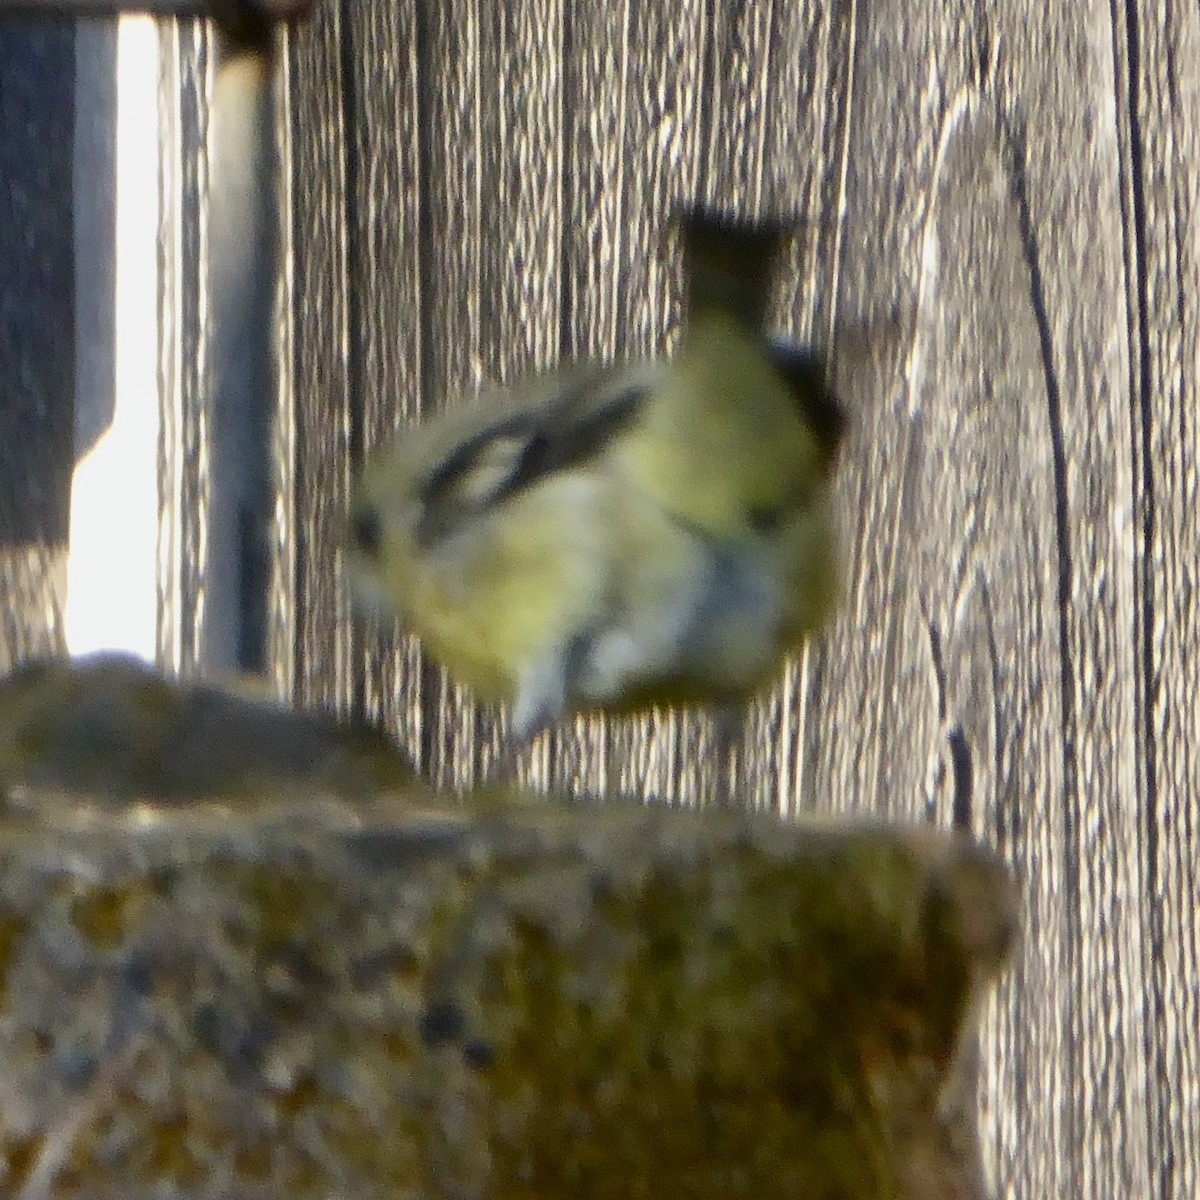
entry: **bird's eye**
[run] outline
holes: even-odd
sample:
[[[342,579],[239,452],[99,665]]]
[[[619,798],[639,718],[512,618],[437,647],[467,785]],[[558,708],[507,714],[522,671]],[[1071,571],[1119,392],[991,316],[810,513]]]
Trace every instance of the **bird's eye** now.
[[[376,509],[368,507],[361,507],[352,514],[350,525],[354,545],[368,557],[377,558],[382,548],[383,533],[381,520]]]
[[[536,434],[530,440],[522,436],[496,436],[481,446],[469,467],[464,469],[459,479],[457,490],[461,501],[482,507],[492,502],[512,486],[513,480],[537,438]]]

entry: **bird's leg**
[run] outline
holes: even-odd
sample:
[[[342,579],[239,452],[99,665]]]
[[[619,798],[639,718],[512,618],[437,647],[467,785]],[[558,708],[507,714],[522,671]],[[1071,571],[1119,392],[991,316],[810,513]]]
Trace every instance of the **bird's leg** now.
[[[727,701],[716,704],[713,713],[713,722],[715,769],[712,803],[716,807],[726,810],[740,810],[746,806],[745,787],[745,708],[743,704]]]
[[[520,783],[519,771],[522,757],[528,749],[533,739],[510,736],[504,743],[496,757],[490,764],[483,775],[482,786],[489,787],[517,788]]]
[[[519,685],[507,739],[500,753],[486,773],[484,782],[488,785],[517,786],[521,758],[540,734],[563,715],[566,701],[566,655],[557,648],[524,672]]]

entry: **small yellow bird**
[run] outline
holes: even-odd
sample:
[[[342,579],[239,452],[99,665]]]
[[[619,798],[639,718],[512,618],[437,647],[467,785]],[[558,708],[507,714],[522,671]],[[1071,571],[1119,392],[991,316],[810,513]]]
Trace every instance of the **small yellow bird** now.
[[[817,357],[807,348],[767,338],[762,328],[772,272],[790,229],[782,223],[744,223],[699,211],[681,216],[688,317],[676,352],[668,358],[617,365],[583,365],[533,378],[508,391],[488,394],[408,431],[369,462],[350,512],[347,564],[360,600],[399,619],[462,681],[484,699],[514,703],[513,734],[523,741],[563,715],[581,711],[631,712],[661,704],[740,700],[765,684],[785,656],[830,615],[838,596],[839,558],[828,498],[846,418]]]

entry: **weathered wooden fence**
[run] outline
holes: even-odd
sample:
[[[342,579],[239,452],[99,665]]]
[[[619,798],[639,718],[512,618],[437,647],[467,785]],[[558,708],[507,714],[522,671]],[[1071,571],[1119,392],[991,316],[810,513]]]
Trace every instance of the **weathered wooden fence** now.
[[[657,228],[673,200],[699,197],[748,212],[798,210],[811,220],[780,315],[793,331],[866,330],[842,346],[840,380],[859,419],[840,486],[851,561],[844,618],[751,720],[748,787],[759,802],[963,819],[1004,847],[1025,880],[1029,931],[1020,964],[990,1023],[981,1088],[999,1184],[1014,1196],[1195,1196],[1200,1188],[1200,1010],[1197,1005],[1196,724],[1188,698],[1189,650],[1197,635],[1193,364],[1196,360],[1197,14],[1151,6],[707,3],[573,5],[531,0],[500,6],[466,2],[332,7],[288,46],[295,502],[294,665],[306,696],[349,703],[361,679],[367,703],[394,716],[433,772],[450,783],[471,779],[496,732],[403,645],[385,654],[348,619],[332,543],[357,456],[396,424],[485,379],[506,379],[569,354],[625,355],[663,348],[672,326],[670,275],[654,252]],[[687,796],[716,768],[703,721],[666,717],[635,724],[581,723],[557,737],[538,766],[554,782],[637,785]]]
[[[842,618],[749,718],[741,780],[754,802],[792,810],[869,811],[967,824],[1003,849],[1024,881],[1027,932],[1017,965],[989,1017],[981,1051],[980,1102],[1000,1196],[1189,1199],[1200,1194],[1200,725],[1190,695],[1196,666],[1198,264],[1200,14],[1165,4],[785,3],[391,0],[321,5],[313,23],[281,39],[278,127],[283,174],[280,353],[269,659],[281,682],[303,699],[382,713],[440,782],[465,785],[492,759],[502,731],[400,637],[392,642],[352,621],[337,567],[338,526],[358,461],[381,436],[486,380],[507,380],[570,355],[626,356],[669,348],[676,300],[657,232],[674,201],[698,198],[747,213],[798,211],[808,219],[779,309],[780,326],[837,348],[839,383],[857,419],[840,480],[849,577]],[[546,739],[526,764],[537,783],[697,795],[727,763],[709,722],[665,714],[642,722],[580,721]],[[181,139],[181,224],[204,218],[203,138]],[[171,43],[180,77],[204,76],[208,47],[202,34]],[[204,379],[185,386],[184,424],[203,437]],[[172,494],[202,487],[203,456],[191,456]],[[187,605],[167,623],[186,641]],[[207,337],[201,319],[170,336]]]

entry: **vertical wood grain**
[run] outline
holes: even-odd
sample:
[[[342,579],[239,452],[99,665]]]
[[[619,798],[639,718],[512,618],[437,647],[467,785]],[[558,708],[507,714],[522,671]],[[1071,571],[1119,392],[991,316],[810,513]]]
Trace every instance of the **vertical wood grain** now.
[[[277,388],[273,340],[277,322],[275,286],[278,253],[274,84],[277,38],[269,24],[249,22],[239,31],[215,36],[207,150],[210,184],[205,220],[209,337],[206,400],[208,406],[210,499],[205,529],[204,606],[200,659],[206,671],[243,671],[259,674],[267,670],[270,629],[274,471],[272,461]]]
[[[193,673],[200,665],[209,488],[209,415],[207,380],[210,321],[205,215],[211,191],[207,152],[211,53],[209,28],[201,21],[171,21],[161,30],[160,133],[163,167],[160,179],[160,386],[159,495],[161,511],[157,657],[163,667],[174,672]]]
[[[772,3],[757,5],[714,6],[707,45],[706,120],[698,196],[705,204],[749,217],[770,216],[796,219],[796,238],[774,321],[790,338],[813,341],[815,313],[832,314],[837,265],[837,229],[840,206],[839,186],[844,167],[844,116],[849,108],[852,71],[833,68],[853,62],[852,24],[820,5]],[[709,778],[696,781],[701,786],[731,787],[745,806],[791,811],[815,801],[804,771],[807,702],[814,683],[810,667],[819,657],[823,637],[819,634],[786,668],[767,694],[751,702],[735,729],[740,745],[727,745],[722,725],[692,717],[688,744],[701,759],[709,758]],[[731,764],[725,758],[731,749],[737,756]],[[718,771],[729,775],[712,781]]]
[[[275,385],[275,408],[270,451],[275,508],[269,557],[270,577],[266,616],[267,663],[266,674],[279,698],[285,702],[297,694],[297,527],[296,482],[299,467],[296,451],[296,398],[299,382],[296,348],[298,332],[306,319],[297,308],[296,268],[297,264],[296,193],[303,187],[293,137],[295,96],[291,31],[277,31],[272,111],[274,116],[278,174],[275,183],[277,243],[276,326],[273,338]]]
[[[1195,231],[1200,209],[1200,76],[1200,30],[1195,9],[1168,4],[1115,4],[1114,54],[1125,163],[1124,218],[1130,321],[1132,411],[1138,429],[1134,447],[1135,501],[1128,516],[1138,542],[1137,662],[1138,791],[1146,798],[1139,841],[1144,872],[1137,901],[1144,933],[1142,988],[1125,998],[1142,1009],[1149,1086],[1146,1106],[1153,1196],[1174,1200],[1200,1192],[1200,843],[1198,833],[1200,725],[1194,687],[1200,642],[1200,617],[1195,599],[1198,562],[1197,517],[1199,510],[1196,366],[1200,358],[1200,266]]]
[[[564,222],[564,46],[567,35],[563,0],[523,0],[493,9],[483,43],[483,81],[496,98],[489,102],[485,129],[494,159],[495,193],[485,204],[489,216],[488,253],[484,259],[482,304],[489,317],[484,330],[483,358],[490,377],[506,385],[557,363],[561,358]],[[552,734],[540,739],[529,760],[528,780],[535,785],[546,782],[559,740]],[[492,726],[489,730],[489,758],[493,758],[502,741],[503,727]]]
[[[678,4],[630,2],[602,6],[574,5],[570,8],[565,169],[571,182],[564,269],[568,301],[563,350],[568,356],[615,360],[662,352],[670,345],[677,306],[672,269],[664,250],[665,219],[674,204],[694,197],[698,179],[706,80],[704,49],[709,24],[708,5],[696,0]],[[690,751],[696,718],[664,712],[637,719],[580,718],[566,733],[558,750],[562,775],[588,787],[649,791],[664,797],[693,796],[706,767]]]
[[[1063,1166],[1068,1195],[1133,1195],[1147,1189],[1150,1154],[1143,1119],[1148,1084],[1142,1061],[1140,1015],[1125,999],[1141,989],[1142,922],[1129,898],[1144,894],[1137,845],[1146,813],[1135,770],[1134,540],[1131,525],[1133,428],[1128,390],[1127,312],[1123,292],[1118,143],[1115,114],[1111,15],[1107,6],[1062,4],[1049,8],[1035,33],[1023,4],[1002,4],[976,59],[995,54],[996,85],[1032,313],[1037,323],[1054,472],[1063,739],[1062,874],[1050,876],[1041,889],[1059,897],[1070,950],[1057,981],[1069,997],[1063,1070],[1064,1133],[1071,1150]],[[1027,1132],[1013,1127],[1012,1135],[1028,1153]]]
[[[1125,898],[1141,892],[1136,846],[1141,808],[1134,772],[1133,536],[1126,521],[1132,486],[1116,130],[1108,10],[1053,4],[1029,33],[1026,12],[1004,5],[986,11],[965,6],[906,7],[903,23],[876,9],[866,16],[847,196],[862,248],[847,247],[844,304],[865,310],[896,302],[915,307],[911,344],[864,418],[845,492],[860,516],[851,602],[835,642],[830,682],[837,725],[854,729],[853,743],[818,757],[831,789],[887,811],[962,821],[1000,842],[1024,878],[1030,936],[984,1041],[986,1109],[996,1171],[1007,1195],[1133,1195],[1145,1184],[1148,1151],[1138,1112],[1146,1094],[1137,1010],[1122,999],[1139,988],[1140,924]]]
[[[487,385],[510,382],[528,369],[550,365],[557,351],[560,227],[561,8],[558,0],[530,0],[500,7],[468,0],[461,4],[420,10],[420,159],[422,166],[422,246],[427,256],[422,275],[424,400],[427,410],[438,411]],[[500,713],[494,707],[483,707],[431,663],[425,672],[440,702],[428,709],[427,754],[433,778],[454,788],[470,784],[493,761],[504,736]]]
[[[73,452],[75,362],[73,181],[75,101],[73,29],[12,17],[0,20],[0,380],[4,390],[0,405],[0,586],[4,600],[0,624],[0,673],[28,657],[64,649],[65,562]]]
[[[422,360],[426,411],[437,412],[479,388],[487,379],[482,357],[484,334],[484,256],[495,251],[487,221],[496,187],[498,166],[494,145],[489,144],[484,111],[490,81],[483,76],[480,37],[490,6],[479,0],[461,0],[454,4],[420,6],[418,34],[420,168],[422,175],[422,302],[424,313]],[[428,663],[426,754],[427,768],[440,786],[461,787],[478,774],[482,763],[481,744],[490,734],[488,717],[480,714],[467,693],[432,663]]]
[[[290,268],[294,281],[294,395],[291,399],[295,460],[295,614],[296,692],[299,699],[345,709],[353,696],[352,652],[353,632],[344,583],[337,570],[336,547],[350,487],[352,444],[357,417],[353,410],[349,328],[352,271],[347,259],[346,176],[347,137],[345,108],[363,80],[343,70],[344,28],[339,4],[318,5],[312,21],[299,27],[288,40],[291,92],[290,151],[297,179],[290,195],[292,244]]]
[[[597,6],[538,0],[499,7],[462,0],[351,9],[293,37],[292,108],[298,662],[306,693],[348,703],[362,671],[364,705],[395,724],[438,782],[461,787],[487,768],[504,733],[496,712],[480,710],[408,641],[351,632],[334,563],[335,521],[360,454],[404,422],[564,357],[624,358],[671,348],[679,297],[659,233],[674,202],[700,199],[744,214],[795,211],[808,218],[777,308],[781,328],[837,350],[837,380],[854,416],[837,489],[847,548],[847,597],[836,625],[749,716],[742,786],[757,805],[871,813],[968,826],[1007,854],[1024,886],[1026,934],[1014,971],[989,1009],[980,1049],[979,1095],[989,1168],[1002,1197],[1193,1196],[1200,1154],[1196,720],[1188,691],[1197,654],[1195,365],[1200,356],[1195,238],[1198,21],[1189,9],[1053,2],[1032,23],[1023,3],[725,4],[713,0]],[[542,739],[521,767],[533,784],[653,792],[687,802],[712,791],[722,748],[709,719],[661,712],[639,720],[579,719]]]
[[[419,417],[422,399],[423,272],[424,254],[422,241],[421,78],[418,6],[413,3],[350,6],[344,55],[358,76],[348,134],[351,151],[350,189],[350,253],[354,271],[348,282],[354,291],[350,351],[356,363],[351,404],[362,426],[352,471],[376,444]],[[394,728],[420,768],[428,767],[423,733],[431,717],[427,711],[425,677],[417,641],[380,622],[368,622],[362,630],[365,711]]]

